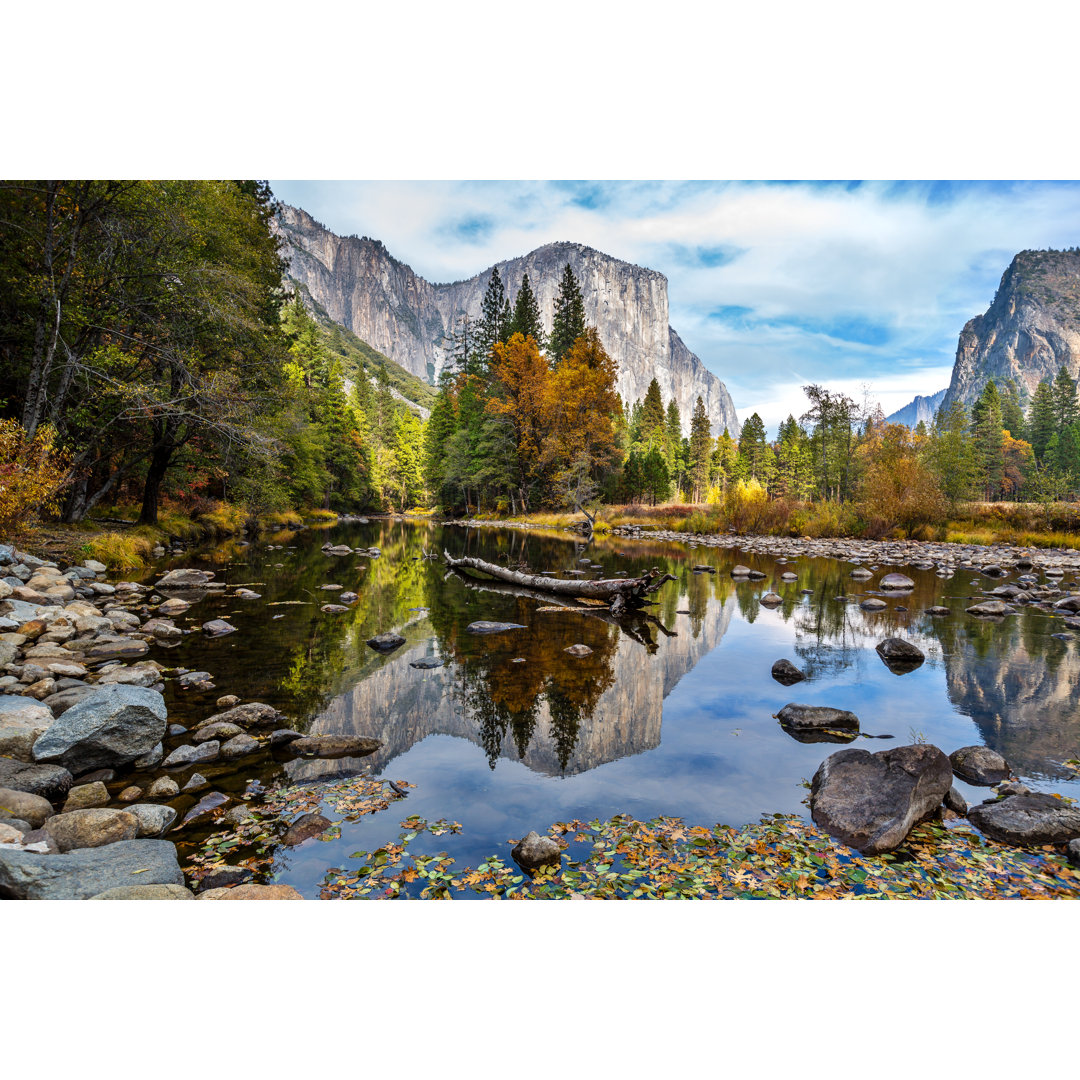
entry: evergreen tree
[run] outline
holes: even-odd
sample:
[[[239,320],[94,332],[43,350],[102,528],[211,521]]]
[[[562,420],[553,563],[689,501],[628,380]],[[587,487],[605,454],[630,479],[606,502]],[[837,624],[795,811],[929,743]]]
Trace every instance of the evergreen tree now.
[[[710,453],[712,446],[711,428],[702,397],[697,396],[691,422],[691,431],[689,441],[688,465],[690,477],[691,501],[696,503],[704,500],[707,491],[709,479]]]
[[[1059,434],[1067,427],[1080,421],[1080,411],[1077,404],[1076,383],[1069,375],[1067,370],[1063,364],[1055,378],[1052,389],[1053,393],[1055,426]]]
[[[457,429],[457,418],[449,381],[444,375],[424,431],[424,467],[426,486],[435,500],[440,501],[448,497],[452,500],[453,494],[443,492],[447,469],[447,451]]]
[[[1049,382],[1043,379],[1039,384],[1032,398],[1027,425],[1027,440],[1031,445],[1038,463],[1043,463],[1049,442],[1056,429],[1055,402],[1053,391]]]
[[[1015,381],[1009,378],[1000,391],[1003,428],[1009,432],[1014,438],[1019,439],[1023,438],[1025,431],[1024,415]]]
[[[557,362],[569,351],[575,340],[584,333],[585,327],[584,302],[578,283],[569,263],[566,263],[554,305],[553,325],[549,345],[549,351],[552,362]]]
[[[713,466],[713,481],[726,489],[728,483],[736,478],[738,458],[738,446],[726,427],[717,440],[712,460]]]
[[[994,501],[999,497],[1004,467],[1004,438],[1002,426],[1000,396],[994,381],[990,379],[972,408],[972,435],[974,442],[975,470],[976,480],[986,501]]]
[[[757,479],[767,490],[774,479],[776,470],[775,455],[767,440],[764,425],[759,415],[755,411],[743,426],[739,443],[739,471],[742,479]]]
[[[659,447],[653,445],[645,455],[642,461],[642,471],[644,492],[654,506],[670,498],[671,488],[670,476],[665,459]]]
[[[507,340],[515,333],[520,333],[525,337],[533,337],[541,351],[545,349],[546,339],[543,329],[539,307],[526,272],[523,276],[521,287],[516,296],[514,308],[507,334]]]
[[[638,441],[644,444],[655,442],[661,444],[665,441],[666,427],[666,414],[663,406],[659,384],[654,376],[649,385],[645,397],[642,402],[639,424]]]
[[[495,344],[506,341],[509,318],[509,302],[505,294],[505,290],[497,265],[492,270],[482,301],[480,318],[475,325],[476,346],[485,364]]]
[[[673,475],[677,475],[677,459],[682,445],[681,417],[678,405],[673,396],[667,408],[665,416],[665,454],[669,468]]]
[[[789,416],[780,426],[777,448],[777,478],[779,494],[801,501],[808,499],[813,489],[813,460],[808,437],[793,416]]]

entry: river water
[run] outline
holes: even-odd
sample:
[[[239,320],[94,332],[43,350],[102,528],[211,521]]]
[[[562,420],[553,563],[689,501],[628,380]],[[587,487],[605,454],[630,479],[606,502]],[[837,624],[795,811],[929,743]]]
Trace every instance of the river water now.
[[[190,627],[224,616],[240,631],[215,640],[193,632],[176,647],[150,654],[164,664],[211,672],[216,689],[187,692],[166,684],[170,720],[187,726],[211,714],[223,693],[276,705],[304,732],[374,736],[383,748],[363,759],[273,761],[268,757],[248,759],[235,771],[200,768],[218,790],[237,798],[249,782],[317,785],[359,773],[414,786],[387,811],[341,824],[341,838],[275,852],[272,877],[314,897],[328,868],[346,865],[350,853],[394,841],[406,815],[459,822],[461,834],[419,837],[409,849],[416,854],[446,850],[465,866],[496,852],[509,861],[509,840],[573,818],[680,816],[693,823],[741,825],[773,812],[807,815],[805,784],[835,745],[796,741],[772,717],[787,702],[830,705],[857,713],[865,735],[892,736],[891,742],[860,738],[852,744],[874,751],[921,739],[949,751],[983,743],[1002,753],[1030,787],[1080,797],[1080,782],[1063,761],[1080,756],[1080,662],[1075,641],[1053,637],[1064,630],[1061,620],[1033,608],[995,623],[964,615],[971,598],[1001,583],[963,571],[945,582],[931,571],[905,569],[917,584],[910,594],[889,596],[851,578],[849,562],[806,558],[784,563],[743,553],[613,537],[586,543],[570,534],[452,527],[400,521],[376,520],[263,538],[248,547],[234,542],[158,565],[148,582],[172,565],[212,567],[222,581],[251,586],[262,598],[245,601],[208,593],[176,622]],[[652,619],[626,627],[577,611],[551,611],[543,600],[475,589],[423,554],[446,550],[499,562],[526,563],[534,570],[636,575],[656,566],[676,576],[657,593]],[[926,663],[905,675],[893,674],[873,648],[891,634],[909,638],[926,653]],[[770,677],[772,663],[783,656],[807,672],[809,680],[786,688]],[[360,596],[345,614],[323,614],[319,607],[338,598],[324,584],[338,584]],[[481,637],[465,630],[475,620],[515,621],[525,629]],[[371,650],[366,639],[388,630],[404,635],[407,643],[388,656]],[[326,555],[320,548],[326,542],[381,550],[380,557]],[[729,570],[738,561],[767,573],[764,581],[735,582]],[[867,592],[885,596],[889,609],[869,614],[857,606]],[[183,858],[202,832],[173,833]],[[767,610],[758,599],[771,589],[784,597],[781,607]],[[592,654],[578,659],[563,651],[576,643],[590,646]],[[956,783],[970,803],[988,792]],[[952,608],[950,617],[924,614],[935,603]],[[443,661],[441,667],[412,667],[424,658]],[[174,803],[182,814],[195,799],[187,795]]]

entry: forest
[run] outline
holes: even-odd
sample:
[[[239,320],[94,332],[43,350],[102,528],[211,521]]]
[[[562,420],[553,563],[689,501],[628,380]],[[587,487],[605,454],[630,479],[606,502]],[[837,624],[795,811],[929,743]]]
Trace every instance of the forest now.
[[[563,270],[549,333],[527,275],[513,297],[493,270],[476,319],[462,313],[444,345],[448,362],[431,390],[335,324],[307,296],[291,290],[273,227],[275,204],[267,184],[254,181],[5,181],[0,185],[0,528],[40,512],[68,525],[126,512],[145,527],[198,517],[234,528],[269,515],[300,511],[516,515],[607,506],[701,506],[712,524],[764,530],[914,535],[971,501],[1049,504],[1075,499],[1080,484],[1080,413],[1075,382],[1064,368],[1027,399],[1016,384],[988,382],[970,410],[956,402],[913,430],[886,422],[879,408],[818,385],[806,386],[806,411],[785,420],[772,440],[755,412],[735,439],[725,430],[714,435],[699,397],[684,436],[680,410],[653,379],[642,401],[623,402],[615,391],[617,368],[595,328],[586,325],[581,289],[569,265]]]

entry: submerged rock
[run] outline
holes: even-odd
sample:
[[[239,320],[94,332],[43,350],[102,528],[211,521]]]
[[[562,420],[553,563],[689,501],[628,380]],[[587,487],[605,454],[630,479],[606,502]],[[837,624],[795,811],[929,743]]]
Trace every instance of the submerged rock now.
[[[876,651],[888,668],[896,674],[908,673],[918,667],[925,661],[925,656],[921,649],[905,639],[893,637],[882,640],[876,647]]]
[[[1054,796],[1043,794],[1010,795],[1002,800],[983,803],[969,810],[968,818],[982,833],[997,841],[1018,846],[1041,846],[1047,844],[1063,844],[1080,837],[1080,808]]]
[[[579,643],[568,647],[562,650],[570,656],[582,658],[593,654],[593,649],[583,644]]]
[[[987,747],[978,745],[963,747],[953,752],[949,758],[953,770],[956,776],[967,783],[978,786],[992,786],[1012,776],[1012,769],[1004,757]]]
[[[471,623],[465,628],[468,632],[476,634],[490,634],[526,628],[523,624],[515,624],[515,623],[480,620]]]
[[[237,628],[224,620],[220,619],[214,619],[202,624],[201,628],[209,637],[220,637],[235,632]]]
[[[791,662],[786,659],[779,659],[772,665],[771,674],[775,680],[786,686],[792,685],[805,679],[806,675]]]
[[[759,598],[759,602],[762,606],[769,607],[775,607],[783,603],[783,598],[774,592],[768,592]]]
[[[872,754],[860,749],[843,750],[827,758],[816,772],[811,785],[810,808],[813,821],[831,835],[866,855],[890,851],[899,846],[914,826],[932,816],[941,805],[952,784],[952,772],[948,759],[940,749],[928,744],[915,744]]]
[[[561,849],[556,841],[546,836],[542,837],[534,831],[531,831],[512,848],[511,855],[522,868],[531,871],[546,865],[558,867],[561,863]]]
[[[285,743],[285,749],[292,753],[300,755],[312,755],[320,758],[355,757],[367,756],[378,750],[383,745],[380,741],[372,738],[337,735],[303,736]]]
[[[282,843],[287,847],[295,847],[312,838],[321,835],[330,827],[331,823],[328,819],[317,813],[310,813],[302,816],[290,825],[283,838]]]
[[[445,663],[445,660],[435,657],[424,657],[420,659],[410,662],[411,667],[423,670],[428,670],[442,667]]]

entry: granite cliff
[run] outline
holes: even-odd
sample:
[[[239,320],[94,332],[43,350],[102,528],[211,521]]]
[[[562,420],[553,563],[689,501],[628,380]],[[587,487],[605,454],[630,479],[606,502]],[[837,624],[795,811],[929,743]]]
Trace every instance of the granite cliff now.
[[[990,379],[1015,381],[1025,402],[1042,379],[1052,380],[1063,364],[1074,379],[1080,375],[1080,250],[1062,251],[1024,251],[1017,254],[1004,274],[989,310],[967,322],[960,335],[951,382],[943,403],[946,408],[956,400],[970,406]]]
[[[392,256],[377,239],[336,236],[301,209],[282,205],[276,225],[290,263],[289,272],[336,321],[413,374],[433,384],[446,361],[446,339],[462,312],[476,318],[492,268],[461,282],[432,284]],[[737,437],[739,422],[726,387],[683,342],[669,324],[667,281],[662,273],[622,261],[580,244],[553,242],[521,257],[497,264],[509,296],[514,297],[526,272],[537,298],[546,329],[550,329],[559,277],[568,262],[574,270],[584,297],[586,320],[598,329],[604,345],[619,364],[616,388],[626,403],[643,398],[652,377],[657,378],[665,404],[675,397],[687,432],[696,398],[701,395],[716,436],[726,428]]]
[[[929,396],[917,395],[910,403],[886,417],[887,422],[901,424],[914,428],[921,422],[930,425],[947,392],[947,388]]]

